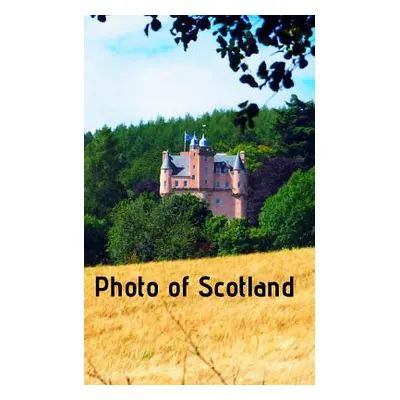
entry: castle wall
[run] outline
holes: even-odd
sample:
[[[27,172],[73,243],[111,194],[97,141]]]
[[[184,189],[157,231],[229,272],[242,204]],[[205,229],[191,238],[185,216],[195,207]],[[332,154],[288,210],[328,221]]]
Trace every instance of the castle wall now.
[[[219,191],[215,191],[208,193],[207,200],[210,206],[211,212],[212,210],[213,215],[224,215],[228,218],[234,218],[235,214],[234,199],[230,190],[221,190]],[[216,202],[218,198],[219,202]]]

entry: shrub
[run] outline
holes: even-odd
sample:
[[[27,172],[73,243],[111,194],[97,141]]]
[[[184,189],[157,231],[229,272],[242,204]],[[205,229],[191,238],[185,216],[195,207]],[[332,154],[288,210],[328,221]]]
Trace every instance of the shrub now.
[[[296,171],[292,175],[287,183],[279,189],[277,193],[266,200],[259,216],[259,225],[262,232],[270,241],[272,248],[276,249],[309,246],[315,246],[315,166],[307,172]]]

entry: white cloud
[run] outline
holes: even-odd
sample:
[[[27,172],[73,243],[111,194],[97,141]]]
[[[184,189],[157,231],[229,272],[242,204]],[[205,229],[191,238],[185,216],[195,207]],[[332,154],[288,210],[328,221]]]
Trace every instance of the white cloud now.
[[[181,47],[149,55],[143,49],[157,50],[156,46],[158,38],[164,38],[169,35],[168,30],[160,37],[161,32],[153,33],[149,42],[144,34],[143,28],[148,19],[137,17],[120,17],[119,23],[112,23],[109,28],[105,29],[112,20],[111,18],[104,24],[91,24],[90,28],[85,29],[85,130],[94,130],[106,124],[113,127],[121,123],[129,124],[144,120],[155,119],[159,114],[166,118],[183,116],[187,113],[195,115],[211,111],[216,108],[236,108],[238,103],[248,99],[255,102],[260,106],[274,93],[267,88],[261,91],[239,83],[240,72],[236,73],[230,70],[227,59],[222,59],[215,51],[216,45],[212,36],[204,33],[185,53]],[[295,88],[278,94],[269,102],[267,106],[279,106],[295,92],[303,99],[314,94],[303,85],[304,79],[313,79],[314,67],[312,59],[312,65],[306,69],[296,71]],[[143,41],[138,48],[137,37],[131,43],[134,49],[141,49],[140,53],[135,51],[130,54],[120,54],[111,51],[107,45],[110,41],[122,36],[136,33],[143,35]],[[251,64],[257,65],[261,60],[260,56]],[[85,28],[91,21],[86,21]]]

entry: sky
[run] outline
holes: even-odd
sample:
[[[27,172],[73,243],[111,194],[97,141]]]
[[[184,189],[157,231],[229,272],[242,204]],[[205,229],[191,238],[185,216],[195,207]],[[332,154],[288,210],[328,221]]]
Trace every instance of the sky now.
[[[93,132],[106,125],[113,128],[120,124],[136,124],[142,121],[154,120],[159,116],[166,118],[177,117],[189,114],[196,116],[218,109],[238,109],[237,105],[246,100],[270,107],[282,106],[294,92],[303,101],[314,99],[315,82],[314,73],[314,57],[308,56],[309,64],[307,68],[293,72],[294,87],[289,90],[284,90],[275,95],[267,86],[262,90],[252,88],[240,82],[241,71],[235,73],[230,69],[227,57],[222,59],[216,51],[218,45],[210,32],[200,32],[197,42],[191,42],[187,51],[175,43],[169,29],[171,22],[167,15],[158,17],[163,24],[162,29],[157,32],[149,31],[148,38],[144,33],[144,27],[152,18],[141,16],[109,16],[104,24],[85,15],[84,33],[84,130]],[[260,62],[265,59],[268,65],[280,55],[270,56],[275,51],[260,45],[260,53],[249,58],[250,72],[255,73]]]

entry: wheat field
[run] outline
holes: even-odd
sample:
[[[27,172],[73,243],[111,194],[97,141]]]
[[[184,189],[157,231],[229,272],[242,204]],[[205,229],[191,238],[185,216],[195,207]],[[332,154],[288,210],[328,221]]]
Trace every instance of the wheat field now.
[[[84,334],[85,352],[85,384],[306,384],[314,384],[314,248],[306,248],[268,253],[190,260],[127,265],[118,267],[104,266],[85,269],[85,330]],[[202,289],[197,280],[204,275],[212,276],[212,281],[237,281],[240,275],[253,277],[255,281],[272,281],[285,282],[293,275],[295,282],[294,297],[201,297],[197,292]],[[113,276],[121,282],[134,281],[140,276],[147,281],[156,281],[159,285],[160,291],[157,297],[110,297],[109,292],[95,297],[95,276]],[[190,277],[188,296],[174,298],[168,295],[168,284],[172,281],[181,281],[186,274]]]

